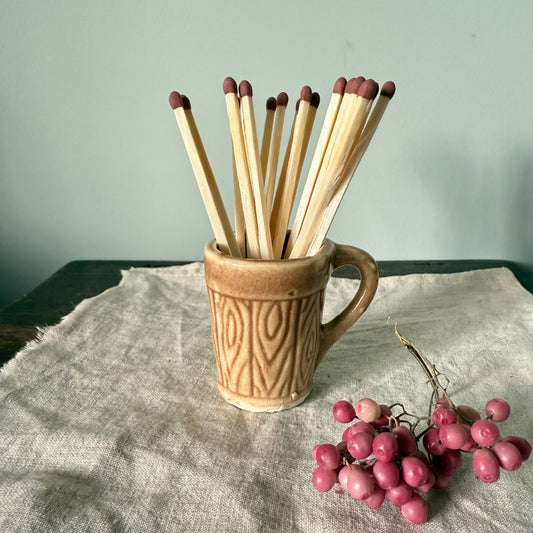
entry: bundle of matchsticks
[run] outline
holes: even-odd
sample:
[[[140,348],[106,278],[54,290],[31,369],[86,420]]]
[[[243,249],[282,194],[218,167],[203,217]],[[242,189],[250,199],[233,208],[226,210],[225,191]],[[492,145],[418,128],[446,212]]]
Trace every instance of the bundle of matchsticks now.
[[[267,99],[262,141],[259,145],[254,108],[252,87],[248,81],[242,81],[238,88],[234,78],[227,77],[223,84],[233,150],[234,226],[230,221],[192,113],[190,101],[187,97],[174,91],[169,97],[220,251],[232,256],[259,259],[291,259],[314,255],[321,247],[346,190],[378,126],[388,104],[395,92],[395,84],[389,80],[380,88],[374,80],[360,77],[347,80],[341,77],[335,83],[290,232],[289,227],[299,182],[320,98],[309,86],[302,87],[282,163],[279,169],[283,129],[288,96],[283,92]]]

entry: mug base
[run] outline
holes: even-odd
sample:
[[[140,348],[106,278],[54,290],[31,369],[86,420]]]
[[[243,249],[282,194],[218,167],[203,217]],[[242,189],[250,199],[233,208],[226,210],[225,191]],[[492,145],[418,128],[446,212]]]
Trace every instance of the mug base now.
[[[277,412],[295,407],[303,402],[307,398],[310,393],[312,388],[312,384],[300,393],[296,392],[287,397],[281,398],[258,398],[243,396],[228,390],[218,383],[218,390],[221,396],[230,404],[243,410],[254,412]]]

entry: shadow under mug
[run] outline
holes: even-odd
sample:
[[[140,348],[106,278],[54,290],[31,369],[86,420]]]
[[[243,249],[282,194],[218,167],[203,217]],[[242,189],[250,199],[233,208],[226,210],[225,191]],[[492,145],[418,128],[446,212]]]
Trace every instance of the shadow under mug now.
[[[209,299],[212,333],[218,376],[218,390],[222,397],[235,406],[252,411],[276,411],[293,407],[303,402],[311,391],[314,372],[328,350],[358,319],[371,303],[378,285],[378,270],[374,259],[362,249],[346,245],[339,245],[327,239],[315,256],[285,260],[262,260],[231,257],[219,251],[215,240],[209,242],[204,249],[205,276]],[[361,280],[355,295],[345,308],[327,324],[321,324],[326,289],[332,270],[344,265],[352,265],[359,269]]]

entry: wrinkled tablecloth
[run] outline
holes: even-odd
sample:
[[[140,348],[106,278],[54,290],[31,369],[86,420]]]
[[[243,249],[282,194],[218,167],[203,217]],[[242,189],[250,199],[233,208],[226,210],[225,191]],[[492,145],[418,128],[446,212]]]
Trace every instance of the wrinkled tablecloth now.
[[[511,419],[501,424],[501,432],[533,439],[533,298],[505,268],[444,275],[430,274],[383,278],[371,307],[328,353],[316,372],[313,392],[301,406],[283,412],[258,414],[239,410],[219,398],[202,262],[184,266],[124,270],[121,284],[82,302],[59,324],[48,327],[0,371],[0,532],[7,532],[361,532],[533,532],[532,459],[515,472],[503,472],[498,482],[487,486],[475,478],[468,455],[448,490],[428,493],[429,521],[423,526],[410,525],[388,500],[377,511],[343,493],[319,493],[310,482],[315,466],[310,456],[314,444],[340,441],[344,426],[334,421],[330,410],[336,400],[371,397],[380,403],[402,402],[408,411],[426,415],[431,391],[419,366],[394,335],[394,324],[450,379],[449,393],[457,404],[467,404],[482,410],[491,397],[504,397],[512,404]],[[332,318],[353,294],[358,281],[333,278],[328,285],[324,319]]]

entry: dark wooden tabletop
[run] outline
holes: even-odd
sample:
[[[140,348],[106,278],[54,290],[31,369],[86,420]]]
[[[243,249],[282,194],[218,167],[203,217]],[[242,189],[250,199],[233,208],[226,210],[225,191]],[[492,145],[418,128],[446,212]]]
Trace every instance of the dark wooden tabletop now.
[[[181,261],[74,261],[67,264],[26,295],[0,311],[0,366],[8,360],[29,341],[35,338],[38,327],[54,325],[64,316],[70,313],[79,302],[86,298],[94,296],[108,288],[117,285],[121,278],[121,271],[134,267],[161,267],[188,263]],[[382,261],[378,262],[380,276],[403,275],[415,273],[452,273],[478,269],[505,267],[510,269],[526,289],[533,293],[533,269],[512,261],[486,260],[454,260],[452,261]],[[336,271],[334,275],[352,278],[358,277],[357,271],[352,268],[342,267]]]

